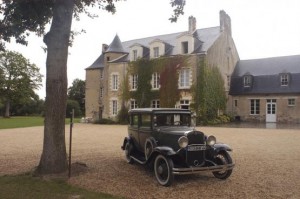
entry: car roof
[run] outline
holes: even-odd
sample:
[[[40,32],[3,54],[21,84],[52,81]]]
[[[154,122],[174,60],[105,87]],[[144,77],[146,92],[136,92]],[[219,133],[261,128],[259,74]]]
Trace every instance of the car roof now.
[[[189,113],[190,115],[191,111],[187,109],[170,108],[137,108],[135,109],[131,109],[129,112],[129,114],[134,113]]]

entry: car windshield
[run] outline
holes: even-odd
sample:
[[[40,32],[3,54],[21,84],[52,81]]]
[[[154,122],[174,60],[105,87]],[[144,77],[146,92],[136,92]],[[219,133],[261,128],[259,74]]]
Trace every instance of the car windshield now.
[[[154,126],[190,126],[191,118],[190,114],[179,114],[170,113],[166,114],[156,114],[154,117]]]

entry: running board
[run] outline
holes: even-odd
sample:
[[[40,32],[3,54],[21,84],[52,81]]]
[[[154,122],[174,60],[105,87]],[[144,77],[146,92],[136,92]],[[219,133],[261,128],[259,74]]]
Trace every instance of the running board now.
[[[133,156],[130,156],[132,159],[140,164],[146,164],[147,162],[147,160],[144,161],[140,160]]]

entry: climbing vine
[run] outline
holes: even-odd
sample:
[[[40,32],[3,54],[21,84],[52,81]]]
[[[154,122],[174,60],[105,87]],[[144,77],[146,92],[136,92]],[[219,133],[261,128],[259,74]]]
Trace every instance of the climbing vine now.
[[[199,121],[201,121],[205,123],[210,120],[216,119],[220,110],[225,110],[226,106],[226,96],[224,86],[224,81],[218,67],[215,66],[211,67],[206,64],[204,60],[201,60],[198,65],[197,80],[196,84],[193,87],[192,91],[194,102],[193,107],[196,112],[198,117],[197,117]]]
[[[136,61],[129,63],[126,81],[124,81],[123,96],[123,100],[136,99],[139,108],[148,107],[151,105],[151,101],[155,99],[160,99],[160,107],[174,107],[176,102],[180,99],[180,93],[178,89],[178,71],[185,63],[187,58],[180,56],[173,57],[163,57],[155,59],[148,60],[144,59],[140,59]],[[153,90],[151,82],[152,80],[152,74],[159,73],[160,75],[160,90]],[[138,75],[137,84],[137,89],[133,91],[130,90],[130,82],[132,75]]]

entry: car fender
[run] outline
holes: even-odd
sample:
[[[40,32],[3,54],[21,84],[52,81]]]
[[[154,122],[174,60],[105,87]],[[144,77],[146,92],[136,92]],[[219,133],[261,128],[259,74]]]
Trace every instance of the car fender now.
[[[123,145],[121,147],[122,150],[125,150],[125,146],[127,142],[132,142],[130,137],[125,137],[123,143]]]
[[[232,151],[232,149],[229,145],[221,143],[217,143],[213,146],[215,154],[216,155],[222,151]]]
[[[154,148],[154,152],[159,153],[163,155],[168,156],[176,155],[176,151],[174,151],[171,147],[163,146],[159,146]]]

